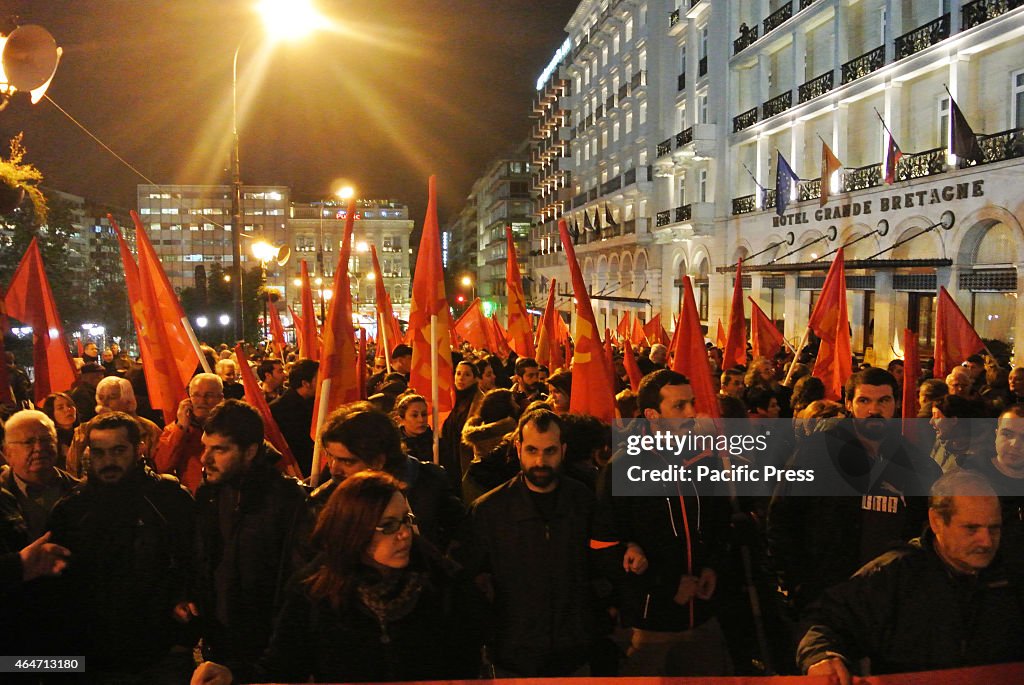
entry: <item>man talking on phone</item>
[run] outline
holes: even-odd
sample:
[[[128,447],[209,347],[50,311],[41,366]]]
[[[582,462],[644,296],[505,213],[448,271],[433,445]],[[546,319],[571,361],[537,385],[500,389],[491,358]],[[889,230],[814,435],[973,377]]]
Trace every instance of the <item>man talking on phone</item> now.
[[[212,410],[224,400],[223,382],[216,374],[200,373],[193,377],[189,383],[188,396],[180,402],[175,422],[165,427],[155,454],[154,460],[158,472],[173,474],[194,494],[203,480],[201,458],[204,448],[201,440],[206,422]]]

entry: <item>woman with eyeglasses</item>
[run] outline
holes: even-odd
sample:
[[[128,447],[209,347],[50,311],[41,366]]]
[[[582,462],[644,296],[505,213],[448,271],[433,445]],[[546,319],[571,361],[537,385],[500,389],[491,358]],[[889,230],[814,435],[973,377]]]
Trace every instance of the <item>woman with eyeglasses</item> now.
[[[192,678],[193,685],[218,685],[239,682],[342,682],[437,680],[474,678],[478,673],[480,621],[473,608],[481,605],[471,582],[458,576],[454,567],[418,536],[414,517],[396,479],[381,471],[365,471],[347,477],[332,494],[314,529],[313,541],[321,553],[291,581],[268,648],[249,673],[235,673],[210,661],[199,666]]]

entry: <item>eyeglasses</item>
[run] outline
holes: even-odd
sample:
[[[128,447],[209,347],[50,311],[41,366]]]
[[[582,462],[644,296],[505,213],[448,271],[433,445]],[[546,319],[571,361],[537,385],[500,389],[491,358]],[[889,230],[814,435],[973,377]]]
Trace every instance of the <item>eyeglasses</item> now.
[[[37,446],[44,448],[48,448],[55,449],[57,445],[56,441],[52,438],[48,437],[38,437],[20,441],[9,441],[8,444],[22,446],[28,449],[31,449]]]
[[[204,393],[202,394],[191,394],[189,399],[196,400],[202,400],[207,401],[218,400],[224,398],[223,393]]]
[[[403,525],[413,528],[416,524],[416,517],[410,512],[406,512],[401,518],[395,519],[387,519],[380,526],[376,526],[375,530],[385,535],[393,535],[397,533]]]

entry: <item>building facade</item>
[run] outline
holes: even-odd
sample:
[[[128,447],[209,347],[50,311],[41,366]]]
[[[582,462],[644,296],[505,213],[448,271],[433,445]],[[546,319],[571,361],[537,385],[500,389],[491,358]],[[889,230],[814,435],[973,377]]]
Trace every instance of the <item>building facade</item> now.
[[[572,48],[560,72],[569,79],[573,196],[563,214],[580,232],[576,249],[595,300],[599,324],[612,328],[626,309],[647,317],[659,311],[667,323],[678,309],[683,275],[693,278],[702,320],[710,326],[727,317],[736,260],[744,257],[744,287],[795,344],[800,340],[835,249],[844,246],[854,351],[881,365],[900,353],[903,328],[919,331],[923,357],[931,354],[936,293],[945,286],[983,337],[1013,346],[1024,317],[1018,309],[1024,285],[1024,208],[1015,189],[1024,158],[1024,6],[1003,0],[792,0],[640,2],[582,1],[567,27]],[[567,276],[549,219],[535,231],[531,269],[547,278]],[[957,102],[985,155],[979,164],[951,154],[952,101]],[[802,180],[791,184],[786,212],[776,213],[775,173],[780,153]],[[830,196],[820,205],[822,147],[826,143],[844,167],[827,180]],[[887,126],[902,152],[891,185],[884,180]],[[611,292],[654,303],[601,300]]]

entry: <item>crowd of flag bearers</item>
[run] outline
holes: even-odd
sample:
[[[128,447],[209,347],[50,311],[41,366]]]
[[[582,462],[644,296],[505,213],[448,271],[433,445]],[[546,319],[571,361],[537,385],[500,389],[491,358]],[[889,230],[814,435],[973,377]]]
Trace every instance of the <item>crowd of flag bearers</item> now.
[[[11,648],[84,655],[91,683],[343,682],[510,677],[832,674],[845,683],[858,668],[878,673],[1024,661],[1024,515],[1024,372],[993,356],[944,289],[939,293],[933,368],[922,368],[916,331],[904,332],[905,357],[883,369],[857,365],[851,352],[843,251],[838,249],[800,343],[794,348],[741,287],[743,264],[737,262],[730,314],[705,337],[689,277],[671,336],[659,319],[625,315],[613,330],[599,328],[566,222],[558,225],[576,304],[572,335],[556,306],[555,281],[536,325],[527,310],[513,238],[508,228],[506,320],[486,316],[478,299],[453,320],[444,288],[433,176],[405,332],[397,323],[375,253],[378,323],[373,337],[353,323],[348,270],[355,207],[349,207],[329,309],[318,323],[305,262],[293,345],[272,306],[265,345],[212,349],[198,341],[136,215],[134,255],[116,226],[140,358],[86,348],[72,358],[34,241],[7,288],[2,313],[33,328],[33,385],[13,361],[0,365],[5,465],[0,473],[0,623],[19,632]],[[670,419],[691,425],[697,418],[776,419],[782,447],[772,463],[806,465],[831,457],[846,468],[879,476],[860,497],[810,497],[782,487],[770,497],[713,496],[696,485],[669,485],[648,496],[615,496],[610,485],[623,457],[610,429],[613,422]],[[644,458],[727,467],[723,455],[703,452]]]

